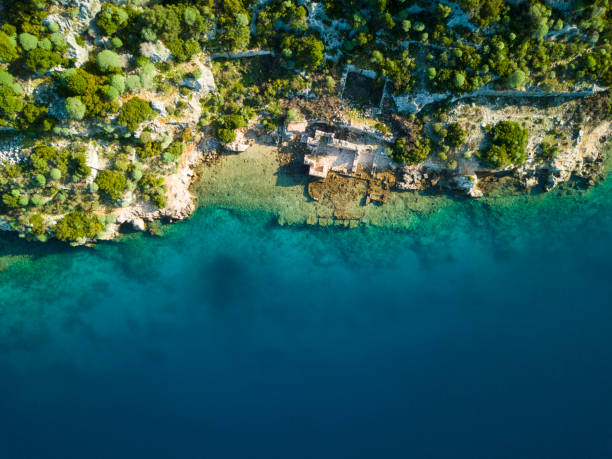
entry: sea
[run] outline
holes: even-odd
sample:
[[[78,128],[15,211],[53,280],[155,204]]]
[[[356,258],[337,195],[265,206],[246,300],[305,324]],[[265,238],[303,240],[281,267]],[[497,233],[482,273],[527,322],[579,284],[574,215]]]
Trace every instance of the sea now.
[[[91,248],[73,248],[56,242],[32,243],[7,233],[0,236],[0,457],[8,459],[44,458],[81,459],[110,458],[420,458],[517,459],[612,458],[612,179],[587,190],[563,188],[547,194],[521,195],[495,201],[455,199],[408,229],[390,226],[361,226],[354,229],[279,225],[274,215],[261,211],[203,206],[190,219],[161,229],[161,235],[134,234]]]

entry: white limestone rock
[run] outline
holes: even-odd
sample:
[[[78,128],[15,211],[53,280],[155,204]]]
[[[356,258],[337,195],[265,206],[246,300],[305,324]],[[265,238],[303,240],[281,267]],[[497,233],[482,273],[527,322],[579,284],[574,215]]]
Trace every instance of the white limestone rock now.
[[[145,221],[141,218],[135,218],[130,222],[134,230],[141,231],[145,231],[146,227]]]
[[[22,148],[21,142],[24,138],[15,136],[17,137],[8,138],[0,141],[0,163],[6,163],[15,164],[20,163],[23,159],[21,154]]]
[[[251,146],[252,142],[246,139],[244,129],[236,130],[236,138],[233,142],[224,145],[227,150],[234,152],[242,152],[247,150]]]
[[[140,44],[140,51],[141,55],[147,58],[154,63],[162,62],[166,62],[173,57],[169,49],[165,47],[161,41],[157,41],[156,43],[148,42],[144,42]]]

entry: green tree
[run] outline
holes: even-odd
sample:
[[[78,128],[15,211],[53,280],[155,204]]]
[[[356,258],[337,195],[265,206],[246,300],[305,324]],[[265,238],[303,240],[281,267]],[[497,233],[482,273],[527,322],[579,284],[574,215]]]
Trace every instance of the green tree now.
[[[144,27],[154,31],[154,33],[164,41],[170,41],[177,38],[181,31],[181,21],[177,9],[157,4],[152,7],[144,10],[141,16],[141,19],[144,23]]]
[[[465,76],[464,74],[459,72],[455,72],[453,79],[453,83],[456,88],[460,89],[464,87],[465,83]]]
[[[526,81],[526,76],[525,72],[519,69],[514,72],[507,77],[506,81],[506,85],[510,88],[516,88],[520,87],[524,85]]]
[[[320,66],[323,62],[324,56],[324,45],[315,35],[308,35],[304,37],[298,37],[291,35],[286,35],[281,42],[281,49],[289,49],[298,68],[309,70],[313,70]]]
[[[443,20],[447,18],[453,10],[451,8],[445,5],[439,3],[436,8],[434,13],[435,15],[438,20]]]
[[[100,171],[96,179],[96,183],[98,186],[101,193],[106,197],[113,201],[117,201],[122,197],[127,184],[127,180],[125,176],[122,172],[105,169],[105,170]]]
[[[249,16],[245,13],[236,13],[234,19],[234,21],[224,27],[224,32],[223,36],[226,43],[230,50],[238,50],[248,47],[250,40]]]
[[[126,25],[129,17],[126,11],[121,8],[109,3],[104,3],[101,10],[96,17],[96,25],[107,35],[111,35],[117,32],[118,29]]]

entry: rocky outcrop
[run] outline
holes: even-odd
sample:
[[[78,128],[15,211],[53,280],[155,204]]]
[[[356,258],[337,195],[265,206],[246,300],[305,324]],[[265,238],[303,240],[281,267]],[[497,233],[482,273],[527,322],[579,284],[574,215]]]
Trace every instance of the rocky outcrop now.
[[[604,144],[611,134],[612,123],[608,120],[597,125],[581,129],[571,148],[562,149],[556,158],[551,161],[542,163],[527,163],[515,169],[515,174],[524,188],[530,188],[539,183],[546,191],[550,191],[561,183],[569,181],[573,176],[587,178],[593,173],[593,165],[601,159]]]
[[[76,37],[80,35],[90,27],[93,20],[101,8],[101,2],[98,0],[60,0],[59,3],[68,8],[77,10],[79,12],[74,17],[66,15],[53,14],[49,14],[43,22],[46,25],[53,23],[57,24],[68,45],[65,56],[75,60],[75,66],[80,67],[89,60],[89,51],[87,46],[82,46],[77,43]]]
[[[478,189],[478,177],[474,174],[466,175],[431,164],[425,164],[418,166],[406,166],[401,169],[398,179],[396,183],[396,188],[401,191],[416,191],[428,189],[437,190],[443,192],[452,192],[475,198],[481,197],[483,195],[482,191]]]
[[[482,191],[477,188],[478,179],[476,175],[456,175],[452,177],[451,186],[456,191],[466,195],[467,196],[474,198],[482,197],[483,195]]]
[[[401,169],[396,185],[397,189],[401,191],[416,191],[425,189],[438,187],[443,173],[442,169],[433,165],[425,163],[417,166],[405,166]]]

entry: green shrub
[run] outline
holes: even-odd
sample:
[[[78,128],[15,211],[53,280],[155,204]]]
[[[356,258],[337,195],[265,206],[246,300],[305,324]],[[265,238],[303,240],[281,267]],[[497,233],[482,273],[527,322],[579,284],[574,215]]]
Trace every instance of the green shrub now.
[[[19,195],[15,195],[11,193],[5,193],[2,195],[2,199],[3,207],[8,210],[15,209],[19,207]]]
[[[107,99],[112,101],[117,99],[118,98],[120,94],[118,90],[115,87],[111,86],[107,86],[104,91],[105,95]]]
[[[57,23],[53,22],[52,22],[48,24],[48,29],[51,33],[55,33],[59,32],[59,26]]]
[[[46,174],[50,167],[59,169],[64,174],[68,169],[68,162],[70,155],[69,150],[65,148],[57,149],[51,146],[44,144],[38,144],[33,148],[29,158],[29,166],[35,171],[41,174]]]
[[[11,86],[11,88],[14,83],[14,77],[8,72],[4,71],[0,71],[0,85],[4,85]]]
[[[184,143],[180,141],[174,141],[167,147],[166,152],[173,156],[177,158],[181,156],[185,150],[185,148],[186,148]]]
[[[251,37],[249,25],[249,19],[245,11],[243,14],[238,12],[233,14],[233,20],[227,21],[223,28],[223,33],[220,38],[224,43],[226,47],[233,51],[248,47]]]
[[[139,168],[134,168],[131,173],[132,177],[133,180],[138,182],[142,177],[143,175],[142,170]]]
[[[298,120],[299,118],[297,111],[294,109],[289,109],[287,112],[286,116],[286,120],[289,122],[292,122]]]
[[[139,75],[130,75],[125,79],[125,84],[127,88],[130,92],[134,92],[141,89],[142,87],[142,83]]]
[[[217,130],[217,136],[219,140],[220,141],[225,144],[228,144],[236,140],[236,135],[235,131],[231,129],[221,128]]]
[[[451,147],[458,147],[462,145],[465,141],[467,137],[467,133],[462,129],[460,124],[456,122],[449,124],[447,130],[447,134],[445,138],[445,143]]]
[[[26,51],[30,51],[36,48],[38,44],[38,40],[37,37],[29,33],[21,33],[19,36],[19,42],[22,48]]]
[[[123,125],[132,131],[137,130],[141,123],[155,118],[157,112],[151,108],[150,103],[138,97],[133,97],[126,102],[121,108],[118,120],[118,124]]]
[[[144,41],[151,42],[155,42],[157,39],[157,35],[154,30],[148,27],[146,27],[141,30],[141,36]]]
[[[123,172],[127,171],[131,165],[128,155],[124,153],[119,153],[115,158],[113,165],[113,169]]]
[[[113,201],[119,200],[122,196],[127,184],[126,176],[122,172],[109,170],[106,169],[101,171],[96,179],[96,183],[98,186],[101,193]]]
[[[123,43],[121,39],[117,37],[113,37],[111,41],[112,46],[116,48],[121,48],[123,45]]]
[[[0,62],[13,62],[19,58],[19,53],[17,49],[15,41],[2,31],[0,31]]]
[[[44,38],[38,42],[38,47],[45,50],[50,51],[51,51],[53,45],[49,38]]]
[[[89,87],[89,83],[87,79],[83,76],[83,71],[79,72],[72,69],[70,69],[63,72],[61,80],[66,90],[72,95],[84,95],[88,91]]]
[[[459,89],[464,87],[466,81],[464,73],[456,72],[454,75],[453,79],[453,83],[455,87]]]
[[[30,104],[29,103],[24,106],[19,119],[19,128],[25,130],[42,125],[44,130],[48,131],[51,127],[46,126],[45,122],[53,124],[49,118],[46,118],[47,113],[50,112],[48,108],[42,105]]]
[[[191,39],[185,41],[180,38],[176,38],[176,39],[166,42],[166,44],[173,56],[178,62],[182,62],[190,60],[194,56],[200,52],[201,52],[201,48],[199,44],[195,40]]]
[[[164,152],[162,155],[162,161],[167,164],[169,164],[175,162],[178,158],[171,154],[167,152]]]
[[[15,118],[16,114],[23,108],[23,101],[17,94],[12,86],[0,85],[0,113],[10,118]]]
[[[70,97],[66,99],[65,106],[66,111],[70,119],[77,120],[81,120],[84,118],[86,111],[86,107],[81,100],[77,97]]]
[[[560,150],[559,146],[545,141],[540,144],[539,155],[538,153],[539,158],[546,161],[550,161],[554,159],[558,154]]]
[[[238,129],[247,126],[247,121],[243,116],[235,114],[230,115],[226,115],[219,117],[216,121],[216,125],[220,128],[234,129]]]
[[[60,54],[40,48],[37,48],[30,51],[27,56],[25,62],[26,64],[32,71],[42,73],[53,67],[57,66],[65,62],[65,61]]]
[[[104,228],[103,224],[99,220],[96,215],[81,211],[73,211],[68,214],[58,221],[53,230],[56,238],[62,241],[69,242],[80,240],[84,238],[95,238],[97,234],[101,232]]]
[[[46,185],[46,180],[45,176],[41,174],[37,174],[35,177],[36,183],[37,181],[38,186],[43,187]]]
[[[139,157],[144,159],[153,157],[157,156],[161,154],[163,149],[161,142],[154,142],[147,138],[146,133],[142,133],[140,140],[142,145],[136,149]]]
[[[76,69],[69,69],[62,73],[61,82],[65,95],[79,95],[80,100],[86,106],[86,116],[91,117],[99,117],[104,116],[107,112],[111,112],[117,110],[118,106],[107,98],[105,90],[107,86],[102,83],[106,83],[106,78],[89,73],[80,67]]]
[[[64,51],[67,47],[67,43],[61,33],[53,33],[48,36],[50,40],[58,52],[59,51]],[[84,46],[84,41],[80,36],[76,36],[75,40],[79,46]]]
[[[124,94],[126,87],[126,80],[124,76],[122,75],[112,75],[110,79],[110,85],[116,89],[120,94]]]
[[[31,202],[33,205],[38,207],[44,205],[45,203],[45,199],[38,195],[36,195],[31,198]]]
[[[61,171],[57,168],[53,168],[50,172],[50,176],[52,180],[58,181],[61,179],[62,175]]]
[[[70,174],[79,178],[83,178],[88,177],[91,173],[91,169],[87,165],[87,160],[85,154],[80,153],[76,153],[71,156],[69,163],[69,170]]]
[[[113,72],[121,68],[121,61],[119,55],[114,52],[110,50],[103,50],[96,56],[96,60],[97,64],[101,71],[106,72]]]

